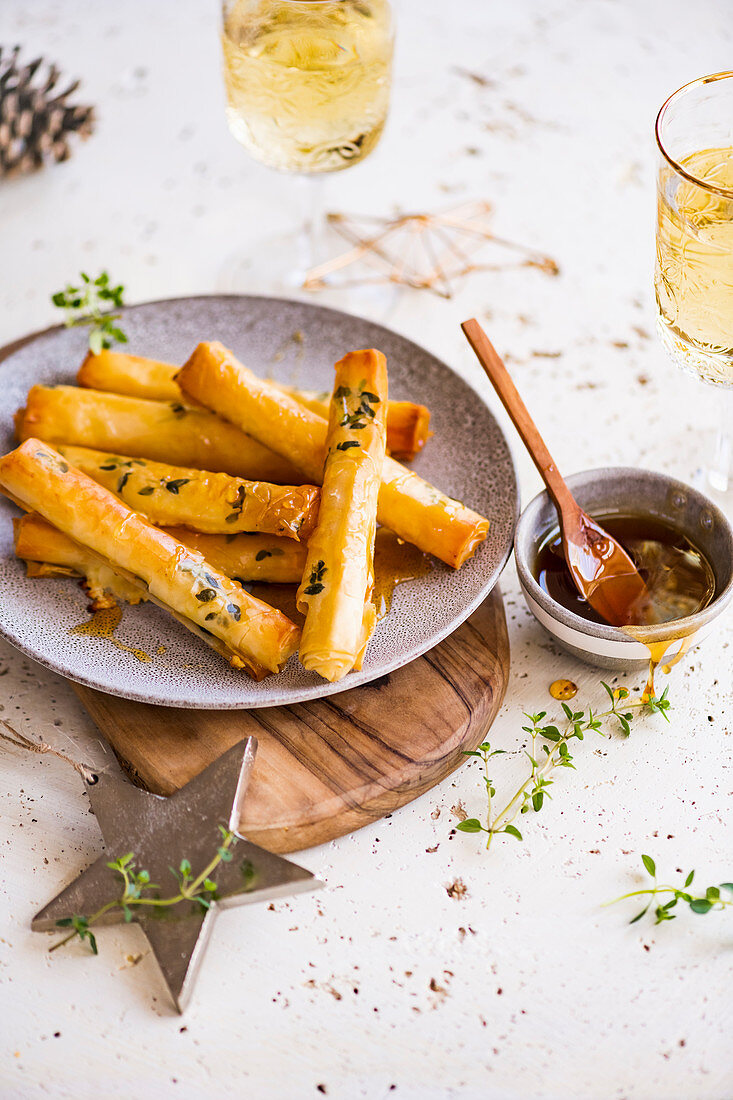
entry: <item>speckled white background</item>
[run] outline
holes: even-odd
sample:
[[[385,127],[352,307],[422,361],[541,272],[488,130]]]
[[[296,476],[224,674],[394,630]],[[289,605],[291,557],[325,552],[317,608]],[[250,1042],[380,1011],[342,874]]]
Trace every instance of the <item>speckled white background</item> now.
[[[76,950],[48,957],[44,939],[27,931],[31,915],[98,852],[99,836],[76,775],[62,764],[2,753],[1,1095],[9,1100],[48,1097],[363,1097],[597,1100],[725,1100],[733,1094],[730,916],[688,916],[660,928],[625,923],[632,910],[599,908],[602,902],[638,884],[639,852],[651,851],[666,876],[695,865],[708,882],[730,879],[731,618],[713,643],[672,674],[672,725],[652,719],[637,727],[629,741],[586,741],[577,754],[578,773],[561,773],[549,810],[525,823],[526,844],[499,843],[488,859],[475,838],[452,833],[454,804],[481,809],[479,774],[472,766],[388,820],[301,857],[329,886],[293,902],[221,915],[190,1010],[183,1020],[173,1015],[138,930],[103,930],[97,959]],[[371,161],[330,181],[332,206],[382,213],[397,205],[429,208],[484,194],[497,203],[497,229],[552,253],[563,269],[557,280],[529,270],[477,277],[451,302],[406,292],[385,319],[372,295],[330,294],[329,303],[376,316],[428,346],[481,386],[457,322],[474,313],[487,323],[564,468],[634,462],[689,477],[709,433],[711,401],[668,365],[654,339],[650,290],[653,222],[652,114],[673,87],[730,64],[731,16],[725,0],[618,2],[534,0],[511,4],[401,4],[394,110],[385,140]],[[136,300],[216,290],[223,256],[294,219],[293,182],[254,166],[228,135],[223,119],[214,4],[186,0],[94,5],[77,0],[2,0],[2,38],[56,58],[99,106],[99,131],[67,165],[0,188],[3,273],[0,279],[0,341],[9,340],[52,321],[47,295],[80,268],[108,265]],[[0,648],[1,713],[23,729],[100,765],[106,753],[67,685],[4,646]],[[523,609],[511,566],[503,577],[514,662],[509,692],[491,739],[506,750],[519,749],[522,710],[545,708],[549,681],[562,674],[578,680],[583,701],[598,703],[597,674],[557,653]],[[529,462],[517,455],[526,500],[538,486]],[[496,775],[502,786],[518,773],[521,758],[509,755]],[[460,901],[445,890],[458,877],[468,890]]]

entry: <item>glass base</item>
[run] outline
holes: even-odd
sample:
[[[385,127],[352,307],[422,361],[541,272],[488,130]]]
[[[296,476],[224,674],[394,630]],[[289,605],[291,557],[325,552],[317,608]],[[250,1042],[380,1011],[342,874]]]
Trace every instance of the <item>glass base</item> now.
[[[349,282],[340,271],[332,279],[328,278],[316,289],[304,286],[306,276],[312,267],[311,260],[314,254],[314,238],[307,225],[299,231],[274,235],[252,243],[248,249],[235,252],[226,258],[217,278],[216,288],[220,293],[241,294],[294,298],[356,314],[381,323],[389,323],[402,300],[406,288],[389,282]],[[344,240],[326,230],[318,235],[316,255],[335,256],[344,251]]]
[[[709,495],[728,516],[733,518],[733,359],[729,355],[708,353],[676,334],[658,314],[657,327],[664,348],[672,360],[688,375],[707,384],[706,388],[709,395],[706,402],[710,409],[710,421],[718,420],[719,427],[709,447],[709,465],[695,473],[693,480],[695,487]]]
[[[658,313],[657,318],[657,330],[664,349],[679,367],[692,376],[708,384],[727,387],[733,386],[733,356],[725,353],[708,352],[673,330]]]
[[[302,287],[310,265],[310,244],[306,230],[270,236],[252,244],[247,251],[240,250],[227,257],[220,271],[217,281],[217,290],[223,293],[250,294],[295,297],[300,291],[305,297],[308,292]]]

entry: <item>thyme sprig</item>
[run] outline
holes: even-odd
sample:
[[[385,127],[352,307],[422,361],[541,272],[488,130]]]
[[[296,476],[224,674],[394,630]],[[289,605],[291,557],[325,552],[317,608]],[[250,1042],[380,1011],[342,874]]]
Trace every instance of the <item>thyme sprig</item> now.
[[[217,896],[217,883],[211,876],[222,862],[229,862],[234,858],[231,850],[238,840],[235,834],[224,826],[218,825],[222,840],[215,855],[201,872],[194,875],[189,859],[182,859],[177,869],[169,867],[178,884],[178,893],[167,897],[160,897],[161,886],[151,883],[148,870],[137,869],[133,853],[128,853],[106,864],[122,880],[122,891],[120,895],[103,906],[91,916],[77,915],[56,921],[57,927],[72,929],[66,936],[52,945],[49,950],[53,951],[77,937],[82,941],[88,941],[93,954],[98,954],[97,941],[90,927],[113,909],[122,909],[125,921],[132,921],[136,908],[146,906],[162,910],[186,901],[197,903],[203,910],[208,910]],[[247,861],[243,866],[243,875],[247,886],[251,878],[251,866]],[[150,895],[151,890],[159,893]]]
[[[628,922],[634,924],[646,915],[655,899],[671,895],[667,901],[654,907],[655,925],[674,919],[679,915],[671,912],[680,901],[687,904],[691,912],[702,916],[714,909],[720,910],[733,906],[733,883],[728,882],[706,887],[704,894],[691,894],[688,889],[693,882],[695,871],[690,871],[685,878],[682,888],[667,884],[658,884],[656,876],[656,865],[654,859],[645,853],[641,857],[644,868],[652,879],[652,886],[624,894],[604,905],[612,905],[632,897],[649,897],[647,905]],[[730,897],[722,896],[721,891],[730,895]]]
[[[506,834],[522,841],[522,834],[514,823],[518,817],[531,811],[539,812],[551,795],[549,789],[555,782],[552,776],[556,768],[575,768],[569,745],[574,740],[582,741],[587,731],[609,736],[603,729],[604,723],[614,725],[623,736],[629,736],[635,710],[661,714],[668,722],[667,712],[670,706],[666,688],[659,698],[652,696],[631,702],[627,688],[612,689],[607,683],[601,682],[610,700],[610,706],[605,711],[595,712],[591,708],[575,711],[563,701],[564,722],[544,724],[547,711],[524,715],[531,724],[521,727],[530,737],[530,747],[522,750],[529,763],[529,773],[499,812],[494,811],[495,786],[490,774],[490,762],[496,755],[505,754],[506,750],[493,748],[488,741],[464,755],[481,759],[483,763],[483,782],[486,791],[487,805],[484,820],[471,816],[455,826],[462,833],[487,833],[487,850],[495,835]]]
[[[94,280],[84,272],[80,272],[81,286],[67,284],[64,289],[52,295],[52,303],[65,311],[65,327],[89,326],[89,348],[96,354],[116,343],[127,343],[128,337],[116,322],[120,320],[121,314],[115,311],[124,307],[123,295],[125,287],[121,284],[113,287],[108,272],[104,271]]]

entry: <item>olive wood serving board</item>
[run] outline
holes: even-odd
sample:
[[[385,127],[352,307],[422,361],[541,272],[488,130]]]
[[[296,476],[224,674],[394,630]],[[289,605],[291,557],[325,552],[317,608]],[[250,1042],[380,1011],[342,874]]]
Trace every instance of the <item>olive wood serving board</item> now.
[[[464,762],[463,750],[475,749],[483,740],[505,695],[509,669],[509,648],[502,597],[497,586],[475,613],[442,643],[408,665],[366,685],[321,699],[291,706],[238,711],[177,709],[127,700],[72,683],[72,687],[133,781],[152,792],[167,796],[185,784],[240,739],[254,735],[259,743],[239,829],[252,841],[274,852],[287,853],[322,843],[373,822],[429,790]]]

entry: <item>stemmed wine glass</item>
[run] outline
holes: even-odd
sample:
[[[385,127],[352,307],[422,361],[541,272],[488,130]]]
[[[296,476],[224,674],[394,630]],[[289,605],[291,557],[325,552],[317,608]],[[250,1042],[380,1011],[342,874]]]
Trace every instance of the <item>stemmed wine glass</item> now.
[[[276,281],[298,285],[308,269],[319,261],[318,248],[323,222],[321,182],[325,174],[339,171],[363,161],[376,147],[383,130],[389,105],[393,43],[392,15],[388,0],[223,0],[222,40],[228,123],[233,135],[255,159],[272,168],[306,177],[301,189],[308,191],[305,222],[300,232],[283,239],[274,255],[271,241],[240,267],[256,267],[261,276],[263,262],[275,271]],[[237,270],[230,274],[237,282]]]
[[[663,105],[656,120],[656,136],[659,153],[655,284],[658,313],[658,329],[665,348],[682,368],[716,388],[721,414],[720,427],[707,477],[712,488],[724,494],[733,487],[733,70],[697,79],[674,92]]]

